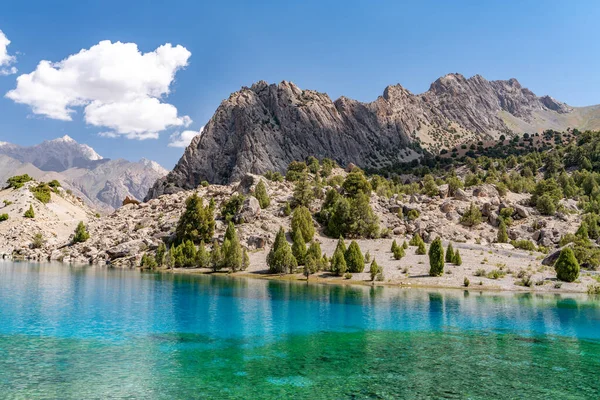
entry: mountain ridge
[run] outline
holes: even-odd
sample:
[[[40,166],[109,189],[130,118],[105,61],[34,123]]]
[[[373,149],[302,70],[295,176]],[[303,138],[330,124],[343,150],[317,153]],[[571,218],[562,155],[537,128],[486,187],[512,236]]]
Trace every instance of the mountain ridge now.
[[[489,81],[479,75],[467,78],[460,74],[446,74],[432,83],[426,92],[413,94],[399,84],[387,86],[375,101],[365,103],[342,96],[333,101],[326,93],[302,89],[287,80],[275,85],[260,81],[233,93],[221,103],[201,134],[194,138],[173,170],[149,190],[146,200],[165,194],[193,188],[205,180],[211,183],[228,183],[239,179],[246,173],[262,174],[269,170],[284,172],[289,162],[313,155],[319,158],[330,157],[342,165],[353,163],[361,167],[379,168],[420,158],[423,149],[433,153],[471,141],[485,140],[527,132],[540,132],[546,129],[564,130],[569,127],[588,129],[600,128],[600,106],[572,107],[547,95],[539,97],[514,79]]]

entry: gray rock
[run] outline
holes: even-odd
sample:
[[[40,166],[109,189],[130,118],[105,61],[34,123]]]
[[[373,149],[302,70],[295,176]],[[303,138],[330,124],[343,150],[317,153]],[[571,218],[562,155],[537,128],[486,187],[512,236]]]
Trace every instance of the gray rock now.
[[[522,218],[528,218],[530,215],[529,211],[523,206],[521,205],[514,205],[515,212]]]
[[[118,258],[121,258],[137,254],[138,253],[147,247],[147,246],[142,239],[138,239],[134,240],[125,242],[106,250],[106,252],[110,260],[114,260]]]
[[[463,190],[459,188],[454,193],[454,199],[464,201],[468,200],[469,197],[467,193]]]
[[[251,196],[245,199],[241,208],[238,214],[234,217],[235,223],[249,223],[253,222],[257,219],[260,214],[261,209],[258,201],[255,197]]]

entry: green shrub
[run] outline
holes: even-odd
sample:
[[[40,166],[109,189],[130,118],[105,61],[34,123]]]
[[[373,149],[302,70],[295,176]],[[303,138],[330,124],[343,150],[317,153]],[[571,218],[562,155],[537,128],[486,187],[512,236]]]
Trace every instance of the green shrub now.
[[[158,267],[159,266],[163,266],[167,250],[165,245],[164,242],[161,242],[158,247],[155,254],[155,261]]]
[[[393,255],[396,260],[400,260],[401,258],[405,256],[405,251],[403,247],[401,246],[396,246],[392,252],[393,252]]]
[[[377,264],[376,260],[373,260],[370,266],[370,270],[369,270],[371,278],[371,282],[375,280],[376,276],[382,272],[382,268]]]
[[[16,176],[10,177],[7,181],[9,189],[10,188],[17,189],[23,187],[24,184],[34,179],[27,174]]]
[[[267,171],[264,175],[265,178],[271,181],[276,182],[283,182],[284,179],[280,172]]]
[[[31,245],[32,248],[37,249],[41,248],[44,246],[45,242],[44,238],[42,234],[42,233],[37,232],[39,233],[34,234]]]
[[[470,206],[460,219],[461,224],[470,227],[478,225],[482,222],[482,216],[481,212],[477,206],[473,203],[471,203]]]
[[[407,240],[404,240],[402,246],[402,248],[406,250],[406,248],[407,250],[409,246],[407,242],[405,241]]]
[[[541,214],[546,215],[551,215],[555,214],[556,210],[556,206],[555,201],[551,196],[547,194],[543,194],[537,199],[536,204],[536,208]]]
[[[357,242],[356,241],[352,241],[349,246],[345,253],[345,258],[347,270],[352,273],[359,273],[363,272],[365,263],[363,255]]]
[[[311,213],[307,208],[303,206],[298,206],[294,211],[291,223],[292,231],[299,230],[302,234],[306,244],[312,240],[315,233],[314,225]]]
[[[187,240],[190,240],[194,243],[199,243],[200,241],[209,242],[212,240],[215,224],[213,207],[211,202],[208,206],[203,206],[203,200],[195,193],[186,199],[186,208],[179,220],[175,231],[177,243],[182,243]]]
[[[0,214],[0,222],[5,221],[9,219],[9,215],[5,213],[4,214]]]
[[[342,276],[347,271],[347,265],[345,260],[344,253],[338,245],[338,247],[332,256],[331,263],[331,268],[332,272],[338,276]]]
[[[452,263],[454,259],[454,250],[451,242],[450,242],[447,247],[447,249],[445,255],[445,262],[448,263]]]
[[[453,264],[454,264],[458,266],[462,265],[462,260],[459,251],[459,249],[456,249],[454,253],[453,262],[452,260]]]
[[[234,194],[226,201],[222,203],[221,210],[221,216],[228,222],[233,220],[235,216],[239,213],[246,198],[241,194]]]
[[[30,190],[33,194],[36,199],[45,204],[49,203],[51,199],[51,190],[49,186],[44,183],[41,183],[36,186],[30,188]]]
[[[423,255],[427,254],[427,252],[425,244],[422,240],[418,245],[417,249],[415,253],[415,254],[419,255]]]
[[[307,166],[309,171],[313,174],[317,174],[319,172],[320,166],[318,159],[313,156],[309,156],[306,161]]]
[[[157,265],[155,258],[147,254],[144,254],[141,259],[140,266],[144,269],[154,269],[158,266]]]
[[[291,215],[292,214],[292,210],[291,206],[289,202],[286,202],[283,209],[283,212],[286,217]]]
[[[210,253],[207,251],[203,241],[201,241],[196,252],[195,259],[195,265],[199,267],[200,268],[209,268],[210,266]]]
[[[294,188],[293,195],[292,203],[294,207],[301,206],[309,207],[314,198],[314,191],[308,179],[308,174],[304,171],[296,180],[295,178],[296,183]]]
[[[521,239],[523,240],[512,240],[511,243],[514,247],[520,249],[528,251],[535,251],[536,247],[534,243],[529,240],[525,239]]]
[[[506,272],[502,270],[498,269],[495,269],[491,271],[485,275],[490,279],[496,279],[503,278],[505,275],[506,277]]]
[[[415,209],[412,209],[408,211],[407,215],[407,219],[410,221],[416,220],[420,215],[419,211]]]
[[[307,167],[306,163],[297,161],[292,161],[288,166],[288,168],[286,174],[286,180],[291,182],[296,181],[307,171]]]
[[[559,257],[555,263],[554,267],[556,271],[557,277],[559,280],[567,282],[574,282],[579,276],[580,267],[578,262],[572,249],[568,247],[561,249]]]
[[[465,287],[469,287],[470,285],[470,280],[466,277],[465,276],[463,283]]]
[[[261,209],[263,209],[267,208],[270,204],[270,199],[267,192],[266,187],[262,179],[261,179],[258,184],[257,184],[254,192],[254,196],[256,197],[259,202]]]
[[[224,241],[222,249],[224,264],[225,267],[230,268],[234,273],[242,268],[243,259],[242,256],[242,250],[237,234],[237,232],[233,223],[229,222],[224,238]]]
[[[438,236],[432,243],[429,250],[429,258],[430,268],[429,272],[430,276],[439,276],[443,275],[444,269],[444,252],[441,240]]]
[[[222,268],[224,264],[224,258],[223,253],[219,244],[217,240],[214,240],[212,248],[210,254],[210,265],[213,271],[216,272]]]
[[[503,220],[501,220],[499,224],[499,228],[497,238],[497,242],[500,243],[507,243],[509,238],[508,237],[506,226]]]
[[[73,243],[81,243],[86,241],[89,239],[90,235],[83,221],[80,221],[77,226],[75,230],[74,236],[72,240]]]
[[[360,193],[370,196],[372,188],[370,184],[361,170],[355,170],[348,174],[342,185],[342,186],[349,197],[356,197]]]
[[[475,270],[474,276],[476,276],[481,277],[486,275],[486,273],[485,269],[480,269],[482,268]]]
[[[324,158],[321,162],[321,168],[320,175],[325,178],[330,176],[332,172],[333,169],[336,165],[335,161],[332,160],[328,158]]]
[[[302,231],[297,228],[293,232],[293,239],[292,252],[297,261],[298,265],[304,265],[306,256],[307,256],[306,242],[303,237]]]
[[[35,218],[35,213],[32,205],[30,205],[29,209],[24,213],[24,217],[27,218]]]

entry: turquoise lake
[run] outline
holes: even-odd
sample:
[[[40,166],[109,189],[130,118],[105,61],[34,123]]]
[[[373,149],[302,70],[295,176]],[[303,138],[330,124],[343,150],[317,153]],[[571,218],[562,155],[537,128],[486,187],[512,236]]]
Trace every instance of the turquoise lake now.
[[[420,399],[424,398],[507,399],[600,399],[600,300],[586,296],[495,293],[453,290],[441,291],[384,287],[338,286],[224,277],[159,274],[85,266],[0,262],[0,399],[192,399],[197,398],[234,399]]]

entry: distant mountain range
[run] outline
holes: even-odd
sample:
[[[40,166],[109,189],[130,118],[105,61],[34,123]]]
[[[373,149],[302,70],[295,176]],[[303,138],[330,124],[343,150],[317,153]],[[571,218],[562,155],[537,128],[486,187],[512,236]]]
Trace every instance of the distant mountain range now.
[[[583,130],[600,128],[600,106],[572,107],[549,96],[539,97],[521,85],[516,79],[489,81],[478,75],[468,78],[458,74],[450,74],[436,80],[423,94],[414,94],[399,85],[388,86],[380,97],[368,104],[344,97],[332,101],[327,94],[301,89],[293,83],[284,81],[279,84],[271,84],[261,81],[232,94],[222,102],[200,135],[194,138],[174,169],[151,188],[146,199],[195,187],[204,180],[214,183],[226,183],[240,179],[246,172],[262,174],[269,170],[284,172],[290,161],[303,159],[311,155],[332,158],[342,165],[353,163],[362,167],[378,168],[420,157],[419,147],[434,153],[466,142],[497,138],[503,135],[540,132],[547,129],[564,130],[569,127]]]
[[[26,147],[0,141],[0,182],[4,182],[11,176],[27,173],[35,179],[42,181],[58,180],[66,188],[95,208],[104,211],[110,211],[121,206],[123,200],[127,196],[141,200],[156,180],[166,175],[168,171],[154,161],[143,159],[137,162],[132,162],[122,159],[112,160],[103,158],[88,145],[78,143],[68,136],[43,142],[34,146]]]

